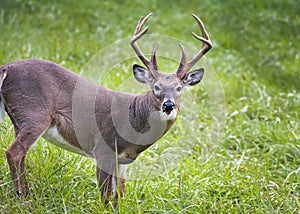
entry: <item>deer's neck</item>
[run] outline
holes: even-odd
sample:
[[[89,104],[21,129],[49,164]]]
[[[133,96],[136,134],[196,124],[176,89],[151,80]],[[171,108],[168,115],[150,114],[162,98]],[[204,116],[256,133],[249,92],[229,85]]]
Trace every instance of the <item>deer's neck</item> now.
[[[132,126],[137,132],[142,133],[148,132],[151,129],[150,118],[151,117],[156,115],[157,117],[154,121],[152,125],[158,125],[165,124],[164,129],[162,133],[165,134],[175,121],[175,120],[170,121],[166,121],[159,117],[159,112],[160,110],[158,106],[154,102],[153,95],[150,90],[146,93],[141,95],[137,95],[132,101],[129,112],[130,122]]]

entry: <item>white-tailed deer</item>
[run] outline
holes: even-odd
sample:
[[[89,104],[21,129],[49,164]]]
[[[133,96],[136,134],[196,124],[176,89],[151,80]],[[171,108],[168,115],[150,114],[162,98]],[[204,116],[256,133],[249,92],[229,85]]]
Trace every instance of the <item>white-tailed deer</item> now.
[[[14,125],[15,137],[14,143],[7,149],[6,154],[13,181],[14,181],[17,194],[27,194],[29,190],[24,171],[26,153],[35,143],[41,137],[56,145],[70,151],[94,158],[97,165],[97,177],[103,200],[110,200],[112,190],[117,198],[116,189],[118,183],[119,195],[123,196],[125,180],[123,176],[125,165],[135,160],[139,154],[161,138],[169,129],[175,121],[178,114],[183,87],[196,85],[201,81],[204,72],[203,68],[188,72],[195,64],[212,46],[209,36],[202,22],[197,16],[193,15],[200,27],[202,36],[192,33],[194,37],[203,43],[202,47],[190,62],[186,62],[186,53],[184,47],[180,45],[182,56],[179,68],[175,74],[164,74],[159,71],[156,60],[156,52],[158,45],[154,46],[150,60],[146,58],[136,42],[147,32],[148,28],[141,29],[152,13],[145,17],[140,19],[130,43],[135,52],[147,68],[137,65],[133,65],[133,73],[136,80],[149,86],[150,90],[144,94],[137,95],[113,91],[97,85],[58,65],[51,62],[37,59],[23,60],[9,63],[0,67],[0,82],[1,104],[2,111],[6,111]],[[91,99],[94,105],[89,105]]]

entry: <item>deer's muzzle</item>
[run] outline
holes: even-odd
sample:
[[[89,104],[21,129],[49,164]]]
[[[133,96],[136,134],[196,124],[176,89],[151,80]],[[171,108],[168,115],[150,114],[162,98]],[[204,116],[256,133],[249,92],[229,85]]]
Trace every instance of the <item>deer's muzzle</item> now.
[[[168,115],[174,110],[175,106],[175,104],[170,100],[166,100],[168,101],[164,102],[162,106],[163,112],[167,114]]]

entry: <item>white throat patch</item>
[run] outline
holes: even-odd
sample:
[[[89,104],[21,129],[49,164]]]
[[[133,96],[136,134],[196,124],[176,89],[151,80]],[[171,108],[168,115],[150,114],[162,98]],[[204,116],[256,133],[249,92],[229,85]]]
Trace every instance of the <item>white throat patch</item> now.
[[[174,109],[174,111],[173,109],[169,115],[162,111],[160,111],[160,115],[162,119],[166,121],[171,120],[172,120],[176,119],[178,111],[176,110],[178,109]]]

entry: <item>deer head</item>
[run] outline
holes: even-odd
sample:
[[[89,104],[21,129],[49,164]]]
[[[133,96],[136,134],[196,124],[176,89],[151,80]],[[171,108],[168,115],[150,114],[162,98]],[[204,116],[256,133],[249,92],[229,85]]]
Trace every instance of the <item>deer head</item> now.
[[[185,48],[181,45],[179,45],[182,51],[182,56],[180,64],[176,73],[172,74],[165,74],[160,72],[156,60],[156,51],[158,47],[158,43],[157,42],[153,48],[150,60],[146,58],[138,46],[137,41],[139,39],[149,30],[149,26],[142,30],[145,23],[152,15],[150,12],[145,18],[141,17],[136,27],[136,29],[130,43],[135,52],[147,68],[137,65],[133,65],[133,70],[136,80],[149,86],[152,92],[153,102],[156,107],[161,113],[164,120],[175,120],[177,116],[180,105],[180,98],[184,87],[189,86],[193,86],[199,83],[203,76],[204,72],[203,68],[198,69],[188,72],[206,52],[212,48],[212,44],[208,34],[201,20],[195,15],[193,15],[200,27],[202,33],[202,37],[194,33],[192,33],[195,38],[203,42],[202,48],[190,62],[186,62],[186,55]]]

